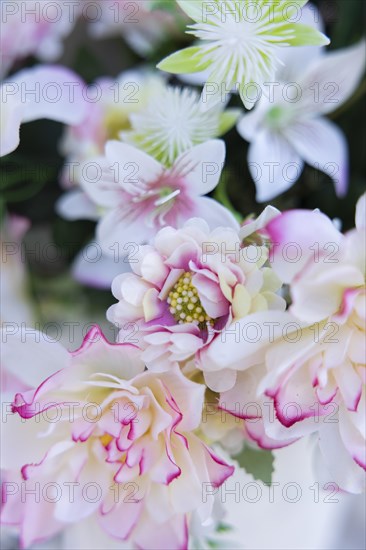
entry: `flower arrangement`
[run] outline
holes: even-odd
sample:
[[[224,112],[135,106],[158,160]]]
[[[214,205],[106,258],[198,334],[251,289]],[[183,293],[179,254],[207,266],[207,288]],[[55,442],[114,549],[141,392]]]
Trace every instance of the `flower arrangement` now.
[[[349,142],[357,125],[366,51],[356,27],[348,43],[328,47],[335,29],[329,18],[322,19],[323,0],[312,6],[307,0],[194,0],[45,3],[15,1],[2,3],[3,16],[0,151],[4,172],[0,205],[3,279],[1,287],[2,500],[1,517],[5,537],[14,537],[20,548],[120,548],[154,550],[249,547],[235,534],[239,525],[226,523],[226,487],[240,471],[263,486],[273,487],[280,457],[303,441],[312,443],[304,452],[314,463],[312,489],[331,485],[336,493],[352,495],[365,493],[366,192]],[[332,119],[353,112],[350,125]],[[34,64],[31,56],[44,62],[59,60],[58,65]]]

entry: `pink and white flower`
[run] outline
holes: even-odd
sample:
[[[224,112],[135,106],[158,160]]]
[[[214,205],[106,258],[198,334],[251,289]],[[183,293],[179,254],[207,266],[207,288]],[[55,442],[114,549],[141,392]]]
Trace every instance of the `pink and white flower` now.
[[[132,146],[118,141],[107,141],[104,157],[95,158],[91,164],[86,163],[83,168],[82,188],[99,210],[101,219],[97,229],[97,238],[105,252],[110,255],[115,254],[117,244],[120,256],[125,256],[134,242],[138,244],[151,241],[158,230],[167,225],[178,227],[193,215],[205,217],[212,227],[223,224],[238,228],[238,224],[229,211],[213,199],[201,196],[215,189],[219,180],[225,157],[225,146],[222,140],[210,140],[193,148],[179,156],[171,168],[167,168],[152,157]]]
[[[5,75],[16,61],[24,59],[28,56],[33,55],[45,62],[55,61],[60,56],[63,50],[63,39],[71,32],[79,13],[79,9],[75,9],[75,4],[67,6],[62,0],[57,0],[47,4],[33,0],[28,0],[24,3],[20,0],[4,3],[2,13],[2,27],[0,37],[1,65],[1,76]]]
[[[219,347],[224,355],[231,356],[231,349],[220,336],[240,319],[250,319],[255,312],[262,312],[264,319],[271,320],[272,316],[285,308],[285,302],[276,292],[282,284],[272,270],[264,266],[269,254],[266,247],[250,246],[243,248],[237,230],[230,227],[220,227],[210,231],[208,224],[202,219],[191,219],[180,229],[165,227],[156,235],[153,245],[142,246],[131,261],[132,273],[119,275],[113,282],[112,292],[119,301],[108,310],[108,318],[120,328],[120,342],[126,333],[134,322],[139,345],[144,349],[143,358],[149,369],[160,372],[179,366],[187,372],[198,369],[203,371],[206,384],[215,391],[223,391],[235,386],[236,372],[249,366],[243,361],[228,368],[216,363],[210,352],[211,346]]]
[[[86,103],[83,97],[83,81],[72,71],[59,66],[43,65],[20,71],[1,84],[0,90],[1,98],[1,109],[2,113],[0,131],[0,157],[9,154],[18,147],[20,140],[20,127],[22,123],[44,118],[68,124],[79,124],[85,115],[86,109]]]
[[[366,296],[365,288],[366,254],[366,194],[357,203],[356,218],[356,228],[342,235],[327,217],[318,212],[304,211],[289,211],[273,219],[267,226],[267,232],[274,244],[272,267],[285,282],[289,283],[292,300],[290,311],[294,318],[307,325],[288,339],[281,338],[271,345],[266,354],[267,373],[258,388],[273,400],[277,418],[282,427],[274,424],[268,427],[267,433],[272,437],[285,437],[319,431],[319,443],[326,465],[338,483],[345,489],[352,492],[359,492],[365,489],[365,410],[366,400],[365,381],[366,367],[365,362]],[[296,263],[286,254],[294,243],[302,254]],[[284,415],[283,411],[291,401],[296,403],[289,415]]]
[[[24,380],[14,399],[3,427],[3,435],[7,442],[3,452],[3,463],[6,473],[3,489],[2,523],[20,526],[22,546],[26,547],[88,517],[93,518],[110,537],[128,541],[135,547],[146,549],[187,549],[187,525],[193,512],[199,514],[202,522],[209,517],[213,507],[213,496],[202,502],[202,485],[206,482],[219,487],[232,473],[234,469],[218,457],[193,433],[200,423],[205,387],[186,379],[178,369],[158,376],[144,370],[140,349],[127,344],[109,344],[96,326],[88,334],[78,352],[70,353],[40,332],[34,342],[8,339],[4,346],[2,364],[13,376]],[[34,499],[28,492],[36,486],[40,488],[40,500]],[[38,388],[30,388],[33,369]],[[93,497],[87,494],[88,488],[93,487]]]

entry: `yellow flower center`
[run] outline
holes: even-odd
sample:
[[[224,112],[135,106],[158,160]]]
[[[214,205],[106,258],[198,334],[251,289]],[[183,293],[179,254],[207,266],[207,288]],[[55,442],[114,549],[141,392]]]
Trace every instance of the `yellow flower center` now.
[[[197,325],[201,328],[205,328],[208,324],[213,326],[215,320],[208,316],[202,305],[197,290],[192,283],[192,272],[185,272],[178,280],[173,287],[168,295],[167,302],[170,305],[169,310],[179,324],[188,323],[193,323]]]
[[[104,120],[104,124],[106,129],[108,139],[119,139],[119,135],[121,131],[129,130],[131,127],[128,115],[126,112],[120,110],[115,108],[116,109],[111,109],[107,112]]]

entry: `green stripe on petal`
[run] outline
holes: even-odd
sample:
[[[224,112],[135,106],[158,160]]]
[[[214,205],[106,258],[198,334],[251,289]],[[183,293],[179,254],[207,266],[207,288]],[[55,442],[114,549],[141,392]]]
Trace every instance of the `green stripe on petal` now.
[[[178,51],[163,59],[157,66],[158,69],[175,74],[186,73],[192,73],[204,70],[211,65],[211,60],[207,61],[203,61],[202,49],[199,47],[189,47]]]
[[[275,34],[282,35],[284,40],[291,46],[325,46],[330,44],[330,40],[327,36],[315,29],[307,25],[300,24],[296,23],[297,24],[289,24],[279,27]]]

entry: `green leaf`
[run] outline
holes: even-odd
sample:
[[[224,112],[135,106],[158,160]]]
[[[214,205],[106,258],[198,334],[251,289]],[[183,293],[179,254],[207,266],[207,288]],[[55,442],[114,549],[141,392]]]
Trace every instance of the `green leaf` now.
[[[0,229],[4,221],[6,213],[6,203],[3,197],[0,196]]]
[[[174,53],[162,60],[157,66],[158,69],[175,74],[186,73],[192,73],[204,70],[211,64],[211,61],[203,62],[202,59],[201,48],[196,46],[194,47],[189,47]]]
[[[245,446],[243,450],[236,456],[234,458],[242,468],[244,468],[246,472],[252,475],[254,479],[261,480],[266,485],[270,486],[272,482],[272,474],[274,470],[273,464],[274,460],[273,452],[266,450],[257,450],[247,446]]]
[[[287,31],[291,31],[295,34],[293,38],[288,38],[285,34],[282,39],[291,46],[325,46],[330,44],[330,40],[327,36],[315,29],[307,25],[297,23],[291,24],[292,23],[283,25],[276,30],[276,34],[283,35],[281,34]]]
[[[243,222],[242,221],[242,215],[236,210],[231,202],[227,192],[227,188],[228,172],[224,170],[219,182],[215,189],[212,197],[224,206],[232,213],[239,223]]]
[[[231,108],[222,113],[220,117],[219,126],[219,130],[218,135],[220,136],[228,132],[236,123],[239,117],[243,112],[241,109],[237,109]]]

